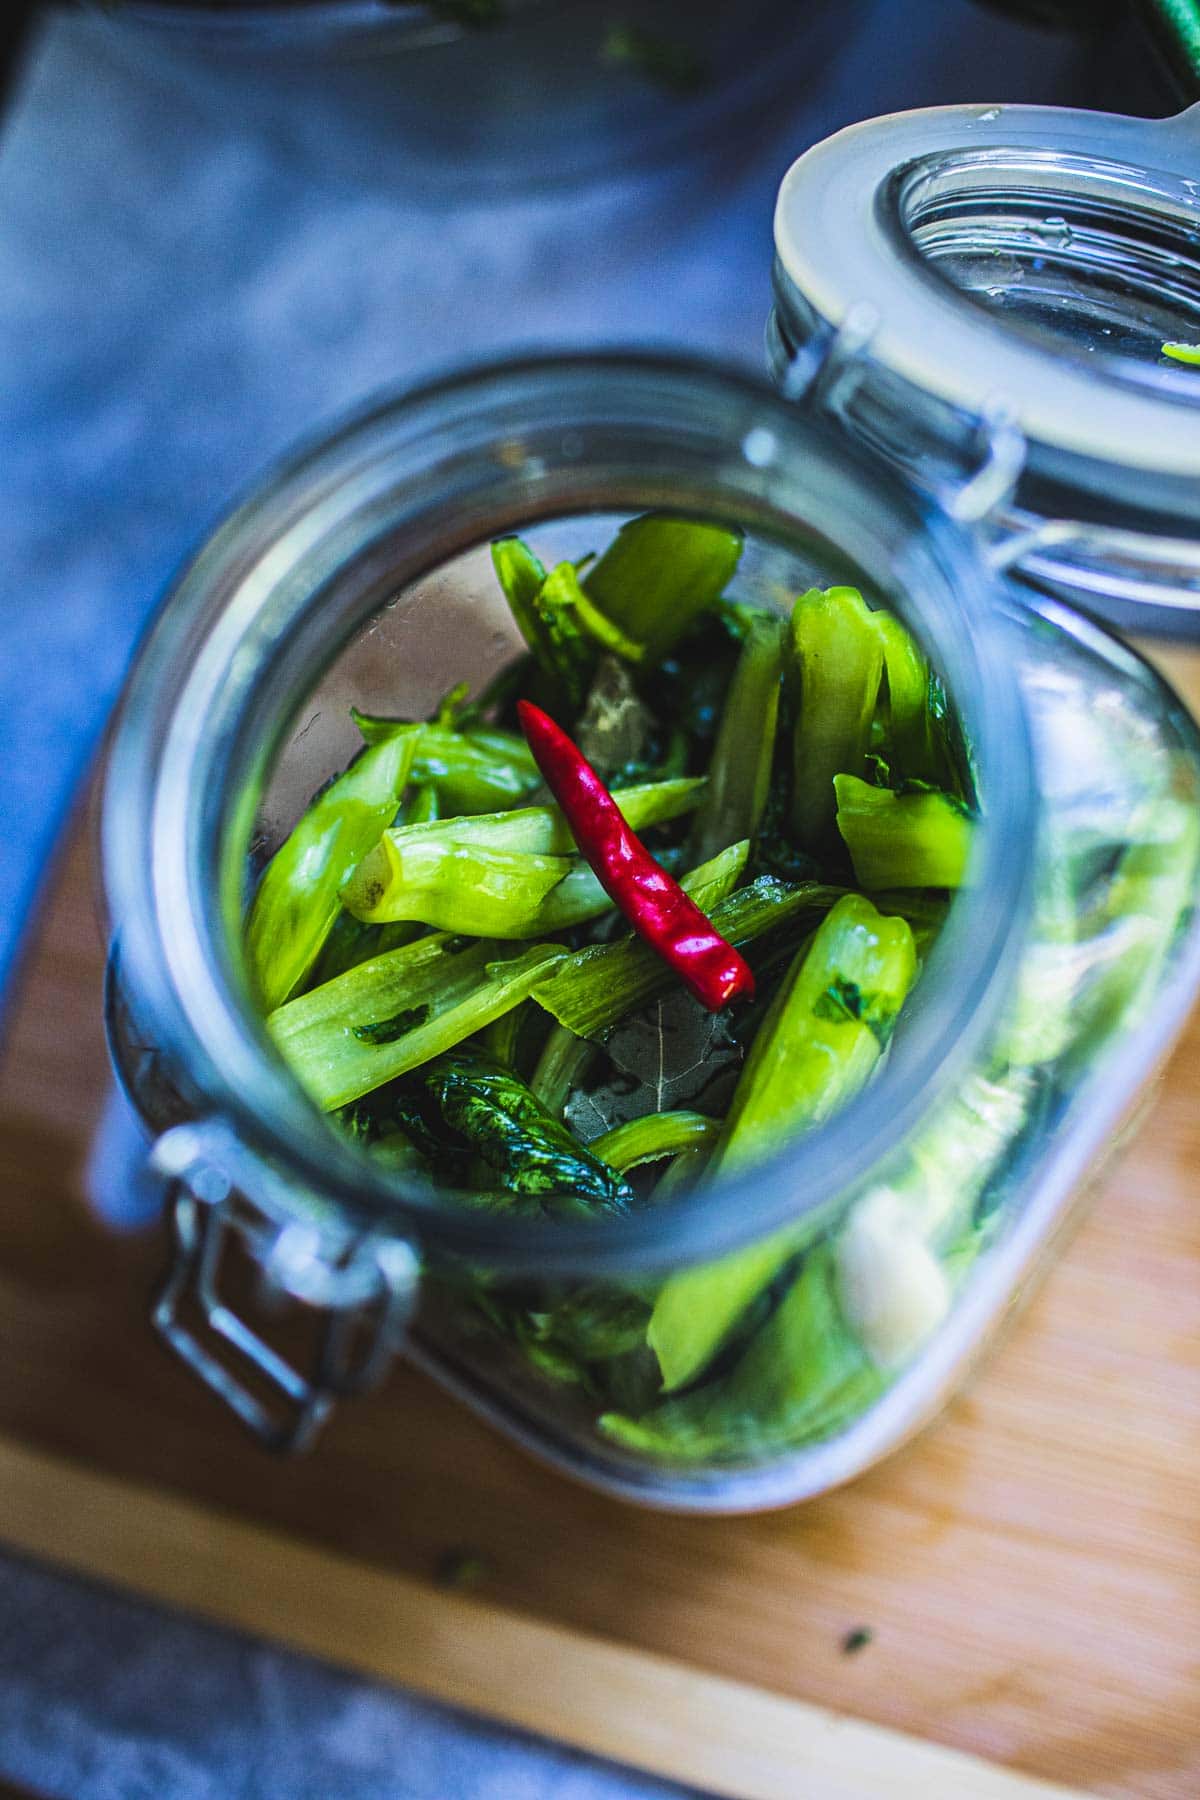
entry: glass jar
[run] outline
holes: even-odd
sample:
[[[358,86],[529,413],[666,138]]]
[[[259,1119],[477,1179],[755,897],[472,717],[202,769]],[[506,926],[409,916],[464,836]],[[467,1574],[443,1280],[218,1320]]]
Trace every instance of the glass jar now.
[[[116,54],[153,86],[168,84],[210,119],[224,141],[242,134],[319,182],[349,181],[356,193],[376,184],[418,202],[548,187],[605,177],[630,166],[649,167],[678,154],[726,154],[731,133],[754,128],[771,107],[832,62],[867,12],[866,0],[749,0],[736,10],[718,0],[495,0],[395,3],[391,0],[277,0],[235,7],[167,0],[131,0],[92,20],[98,54]]]
[[[1193,925],[1200,742],[1189,717],[1147,665],[1061,601],[998,589],[973,534],[806,405],[707,364],[596,356],[533,361],[472,373],[379,406],[276,474],[204,547],[170,594],[132,672],[111,740],[101,835],[112,934],[107,1025],[119,1077],[156,1141],[152,1161],[170,1183],[175,1260],[153,1314],[160,1333],[267,1443],[307,1442],[336,1397],[376,1381],[399,1350],[545,1459],[606,1489],[656,1505],[718,1511],[783,1504],[846,1480],[906,1437],[956,1386],[1048,1252],[1086,1168],[1107,1145],[1179,1029],[1200,978],[1200,934]],[[904,619],[941,675],[960,715],[983,812],[967,874],[876,1081],[856,1102],[752,1172],[619,1217],[555,1223],[476,1211],[375,1161],[327,1124],[290,1077],[249,1002],[240,949],[249,860],[281,840],[313,791],[354,753],[349,704],[424,717],[451,683],[484,681],[519,643],[489,570],[488,540],[522,529],[544,554],[578,557],[605,539],[613,521],[653,507],[740,525],[747,538],[736,591],[769,607],[812,583],[851,582]],[[669,1288],[684,1308],[742,1295],[718,1361],[682,1395],[666,1396],[646,1334],[650,1308]],[[657,1018],[662,1074],[686,1089],[708,1046],[672,1045]],[[620,1080],[592,1094],[605,1124],[620,1116]]]

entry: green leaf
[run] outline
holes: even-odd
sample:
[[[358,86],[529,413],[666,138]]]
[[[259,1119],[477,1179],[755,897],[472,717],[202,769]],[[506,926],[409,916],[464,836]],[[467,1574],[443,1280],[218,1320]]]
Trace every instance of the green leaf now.
[[[474,1053],[458,1052],[438,1057],[409,1076],[406,1086],[479,1155],[505,1188],[517,1194],[556,1197],[571,1203],[566,1210],[579,1211],[578,1201],[598,1203],[604,1211],[625,1211],[631,1194],[620,1174],[578,1143],[564,1124],[544,1108],[533,1092],[509,1070]]]

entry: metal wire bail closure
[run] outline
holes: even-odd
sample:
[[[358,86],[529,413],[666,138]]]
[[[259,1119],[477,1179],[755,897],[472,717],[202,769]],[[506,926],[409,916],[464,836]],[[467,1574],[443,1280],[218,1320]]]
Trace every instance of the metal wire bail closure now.
[[[234,1184],[219,1158],[222,1149],[238,1163],[258,1161],[217,1122],[176,1126],[156,1141],[151,1166],[168,1180],[168,1212],[173,1240],[171,1266],[152,1309],[152,1324],[168,1345],[268,1448],[296,1453],[309,1447],[338,1399],[378,1385],[399,1353],[418,1287],[419,1261],[411,1246],[402,1240],[340,1233],[336,1244],[327,1229],[280,1216],[268,1177],[254,1196]],[[302,1306],[316,1330],[308,1375],[271,1344],[226,1292],[231,1250],[248,1250],[257,1266],[255,1309],[268,1321]]]

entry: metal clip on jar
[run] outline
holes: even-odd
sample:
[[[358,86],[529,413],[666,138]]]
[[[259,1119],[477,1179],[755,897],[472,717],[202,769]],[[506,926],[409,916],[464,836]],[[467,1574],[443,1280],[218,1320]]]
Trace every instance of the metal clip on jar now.
[[[544,1459],[609,1490],[656,1506],[718,1511],[782,1505],[849,1479],[917,1429],[958,1385],[1047,1254],[1087,1170],[1107,1148],[1179,1029],[1200,981],[1197,890],[1200,740],[1187,712],[1144,662],[1067,600],[1174,627],[1197,605],[1198,376],[1137,357],[1157,337],[1200,337],[1200,206],[1168,164],[1195,122],[1153,127],[1070,115],[973,111],[865,125],[808,154],[783,184],[772,360],[783,394],[705,364],[616,357],[530,361],[469,374],[377,408],[280,472],[213,537],[175,587],[133,671],[111,747],[102,842],[114,939],[108,1015],[114,1057],[172,1186],[176,1255],[155,1322],[174,1347],[269,1442],[307,1439],[335,1396],[378,1378],[396,1347]],[[422,717],[451,682],[484,680],[516,647],[483,547],[496,534],[528,528],[548,555],[580,556],[620,519],[650,506],[737,523],[746,531],[741,591],[767,605],[812,583],[851,582],[906,621],[941,675],[960,715],[983,813],[969,870],[880,1074],[865,1096],[757,1169],[622,1218],[559,1224],[472,1211],[412,1186],[329,1128],[288,1075],[249,1004],[239,946],[250,851],[279,842],[312,792],[353,754],[350,703]],[[644,1319],[662,1285],[750,1247],[772,1251],[755,1320],[692,1391],[661,1394]],[[265,1293],[318,1325],[312,1365],[293,1363],[226,1295],[229,1256],[248,1256]],[[570,1325],[584,1311],[612,1327],[608,1362],[572,1362]],[[1090,347],[1110,330],[1123,355]]]

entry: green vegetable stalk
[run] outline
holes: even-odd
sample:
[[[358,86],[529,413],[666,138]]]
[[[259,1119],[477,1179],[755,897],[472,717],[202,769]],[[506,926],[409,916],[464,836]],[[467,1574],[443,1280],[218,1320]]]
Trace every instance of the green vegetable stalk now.
[[[409,943],[422,935],[422,926],[409,922],[375,925],[364,923],[345,910],[340,910],[311,971],[306,986],[310,988],[319,986],[363,962]]]
[[[564,562],[548,573],[519,538],[506,538],[492,544],[493,562],[515,621],[549,689],[555,708],[577,714],[585,701],[601,649],[636,663],[643,658],[644,646],[620,627],[620,623],[610,618],[580,582],[574,563]]]
[[[902,623],[891,613],[883,609],[872,614],[883,652],[886,699],[884,722],[889,784],[899,787],[910,782],[954,790],[958,785],[953,752],[947,738],[946,708],[943,692],[919,646]]]
[[[884,1379],[842,1317],[836,1289],[836,1272],[829,1246],[819,1245],[810,1251],[786,1292],[728,1372],[693,1392],[666,1400],[638,1419],[614,1411],[601,1416],[599,1426],[604,1435],[628,1449],[681,1462],[745,1463],[783,1446],[793,1448],[828,1435],[865,1409],[883,1388]]]
[[[714,1144],[720,1132],[720,1122],[695,1111],[676,1110],[649,1114],[614,1128],[594,1140],[590,1146],[592,1153],[622,1172],[638,1166],[706,1148]]]
[[[838,774],[863,775],[870,731],[883,671],[883,647],[877,620],[855,588],[837,587],[824,591],[813,588],[795,601],[790,623],[789,668],[796,709],[793,776],[792,822],[800,847],[818,852],[832,833],[835,812],[834,779]]]
[[[591,869],[577,858],[492,850],[482,846],[425,839],[411,843],[392,857],[386,896],[366,911],[350,889],[345,898],[350,909],[372,920],[408,919],[453,932],[512,940],[544,934],[600,915],[611,903]]]
[[[492,542],[491,551],[493,566],[514,621],[539,668],[545,668],[550,657],[550,647],[536,609],[536,604],[546,577],[545,566],[518,536],[506,536]]]
[[[340,910],[339,890],[391,823],[412,768],[420,727],[395,727],[390,735],[367,750],[313,802],[267,866],[252,904],[246,932],[246,948],[251,982],[264,1012],[279,1005],[300,986],[312,967]]]
[[[521,920],[549,932],[559,925],[536,925],[538,910],[563,878],[572,876],[572,884],[551,908],[563,924],[602,914],[609,901],[597,879],[580,870],[570,829],[557,806],[517,806],[512,810],[426,824],[405,824],[381,835],[375,850],[359,864],[341,896],[346,910],[371,924],[417,917],[427,924],[446,920],[445,931],[477,931],[488,936],[527,936]],[[699,802],[703,781],[682,779],[651,782],[621,790],[617,802],[636,833],[675,818]],[[479,897],[455,888],[479,881]]]
[[[268,1031],[299,1082],[323,1111],[341,1107],[456,1045],[521,1002],[564,953],[555,945],[536,945],[506,956],[511,947],[484,939],[468,945],[444,932],[367,961],[278,1009],[267,1020]]]
[[[1161,801],[1153,819],[1154,839],[1127,846],[1103,897],[1082,923],[1096,956],[1091,981],[1076,1000],[1077,1031],[1092,1033],[1130,1027],[1153,1002],[1183,920],[1195,902],[1197,863],[1200,858],[1200,821],[1193,805],[1171,799]]]
[[[834,779],[837,827],[849,850],[857,881],[868,890],[938,887],[954,890],[962,884],[969,859],[975,821],[962,802],[944,792],[930,791],[900,794],[873,786],[851,775],[839,774]]]
[[[422,927],[409,921],[380,925],[366,924],[342,908],[338,914],[307,980],[306,987],[318,986],[364,961],[410,943],[422,934]],[[437,789],[431,784],[415,786],[410,782],[398,816],[406,824],[430,823],[438,817]]]
[[[560,565],[546,577],[530,605],[535,627],[527,639],[532,654],[550,683],[558,708],[576,712],[584,702],[596,664],[597,654],[595,643],[585,632],[574,605],[573,569]]]
[[[718,526],[652,512],[627,522],[582,580],[586,595],[608,620],[641,645],[647,665],[658,663],[701,615],[717,603],[736,570],[742,551],[742,535]]]
[[[561,1115],[572,1090],[580,1081],[594,1054],[594,1046],[556,1022],[549,1031],[530,1080],[531,1089],[550,1113],[556,1117]]]
[[[513,734],[486,727],[460,731],[434,725],[424,727],[414,764],[414,778],[435,788],[441,812],[447,815],[485,813],[520,804],[540,783],[540,777],[522,741]]]
[[[756,836],[766,804],[772,768],[783,658],[784,621],[764,613],[749,621],[723,711],[706,790],[694,820],[688,848],[689,857],[698,862],[708,859],[728,844]]]
[[[546,578],[539,601],[543,608],[569,617],[577,629],[598,648],[634,664],[642,662],[645,656],[645,646],[628,635],[593,602],[582,584],[575,563],[565,562],[556,566]],[[595,663],[595,650],[587,658],[589,680]]]
[[[671,974],[651,947],[635,935],[608,944],[589,946],[567,957],[553,976],[535,991],[536,1002],[576,1035],[600,1041],[622,1017],[672,989]],[[844,891],[813,883],[792,885],[764,875],[746,887],[729,892],[744,866],[748,844],[736,845],[684,877],[681,884],[704,910],[720,934],[739,947],[803,916],[825,912]]]
[[[886,918],[862,895],[849,894],[839,900],[819,927],[808,949],[797,957],[756,1038],[733,1099],[712,1173],[723,1175],[769,1156],[788,1136],[823,1122],[860,1090],[889,1039],[896,1017],[918,975],[912,930],[902,918]]]
[[[720,1143],[706,1170],[706,1180],[728,1175],[769,1157],[791,1136],[822,1123],[860,1091],[874,1071],[918,970],[912,933],[904,919],[885,918],[860,895],[841,898],[793,964],[756,1037],[733,1098]],[[668,1391],[683,1386],[703,1370],[751,1303],[763,1292],[803,1241],[821,1228],[812,1218],[798,1230],[794,1227],[712,1264],[671,1276],[658,1294],[648,1333]]]

